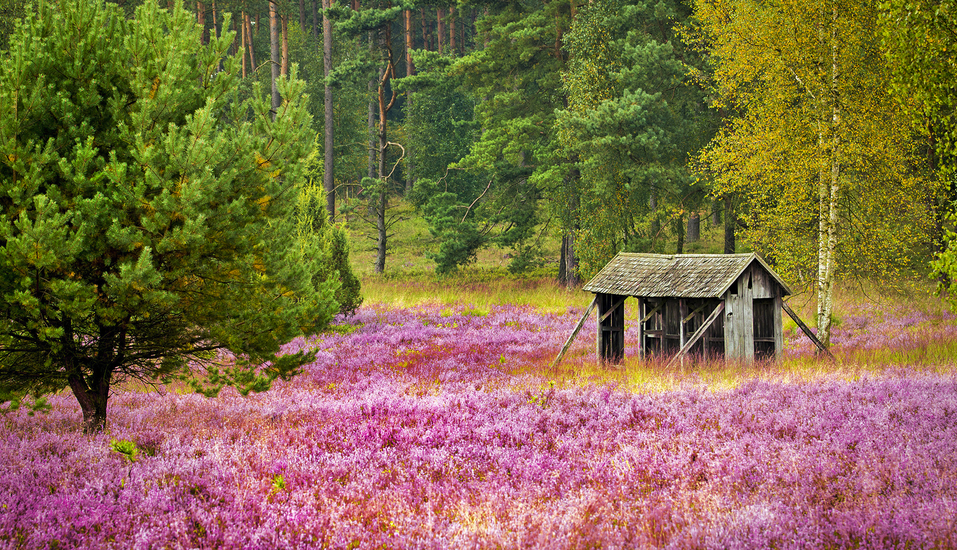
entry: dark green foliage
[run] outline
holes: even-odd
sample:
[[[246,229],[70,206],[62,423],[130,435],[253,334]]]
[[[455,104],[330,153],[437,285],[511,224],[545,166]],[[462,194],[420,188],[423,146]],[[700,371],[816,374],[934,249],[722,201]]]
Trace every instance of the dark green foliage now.
[[[340,285],[335,294],[335,299],[339,306],[340,313],[352,313],[361,306],[363,300],[361,294],[361,286],[360,282],[353,272],[349,260],[349,247],[345,230],[339,227],[329,227],[323,234],[323,248],[328,260],[329,271],[320,275],[323,279],[333,277],[333,271],[337,274]]]
[[[428,253],[427,257],[436,262],[436,273],[445,274],[455,271],[458,267],[468,265],[475,260],[477,251],[487,243],[487,237],[483,235],[475,223],[460,206],[460,197],[455,193],[442,190],[434,180],[422,179],[417,182],[417,193],[426,198],[422,208],[424,216],[430,223],[430,231],[440,242],[439,251],[435,253]]]
[[[706,190],[696,186],[687,166],[689,158],[714,135],[718,116],[707,108],[705,94],[686,77],[689,66],[704,64],[700,56],[684,47],[673,29],[688,20],[690,9],[679,1],[617,0],[598,0],[583,7],[564,43],[571,56],[564,83],[569,99],[568,107],[559,113],[558,127],[563,146],[578,156],[581,172],[582,228],[580,235],[583,273],[591,276],[618,251],[662,251],[662,227],[681,227],[689,210],[699,207]]]
[[[487,205],[480,200],[474,202],[482,196],[485,172],[450,169],[451,165],[461,160],[467,153],[477,134],[478,127],[473,116],[475,102],[461,90],[461,77],[449,72],[453,62],[452,58],[441,56],[434,52],[418,51],[413,55],[420,74],[397,81],[397,90],[410,92],[410,105],[406,108],[407,122],[405,127],[412,155],[410,161],[418,178],[414,189],[407,199],[421,209],[430,226],[431,234],[440,240],[439,251],[427,256],[436,262],[437,273],[446,274],[474,261],[477,251],[489,243],[489,234],[481,230],[478,221]]]
[[[70,387],[80,403],[88,431],[104,428],[110,385],[127,378],[149,380],[185,371],[190,362],[209,365],[219,351],[231,350],[246,374],[234,371],[231,380],[257,391],[277,377],[289,377],[310,354],[279,360],[279,346],[298,334],[323,328],[338,308],[332,297],[338,282],[317,277],[328,260],[318,235],[289,246],[295,235],[295,189],[303,179],[303,160],[311,143],[310,119],[299,99],[303,84],[294,78],[280,83],[286,103],[273,115],[267,98],[254,86],[252,99],[239,99],[238,60],[225,55],[233,37],[228,33],[203,45],[192,15],[180,7],[169,13],[147,2],[130,21],[114,6],[100,2],[65,2],[43,5],[23,23],[0,64],[0,311],[0,389],[18,394]]]
[[[543,197],[552,197],[551,191],[568,179],[573,167],[572,161],[560,147],[555,130],[555,111],[563,106],[565,100],[561,84],[561,73],[567,61],[567,55],[561,48],[561,34],[570,24],[570,3],[523,2],[490,5],[486,15],[478,23],[478,32],[483,38],[484,47],[454,62],[450,69],[476,101],[475,120],[482,127],[465,157],[452,167],[481,175],[481,199],[472,206],[476,222],[490,237],[488,242],[513,251],[513,258],[525,258],[513,264],[512,269],[519,269],[528,257],[523,251],[535,251],[535,228],[547,213],[542,204]],[[554,216],[574,207],[574,202],[553,202],[547,214]]]
[[[340,227],[329,224],[325,211],[325,192],[315,180],[312,179],[298,190],[299,194],[295,209],[297,233],[297,242],[305,248],[315,237],[320,240],[324,261],[320,265],[316,277],[321,280],[331,280],[339,282],[334,295],[340,313],[353,313],[362,303],[360,282],[353,272],[349,260],[349,247],[345,231]],[[314,166],[311,173],[315,177],[319,172]],[[315,161],[316,157],[315,152],[309,159]]]

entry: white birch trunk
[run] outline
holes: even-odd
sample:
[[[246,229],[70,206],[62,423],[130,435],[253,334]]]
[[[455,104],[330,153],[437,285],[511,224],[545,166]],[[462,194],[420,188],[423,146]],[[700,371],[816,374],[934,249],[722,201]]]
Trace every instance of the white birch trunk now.
[[[841,141],[840,137],[841,109],[838,85],[840,75],[839,56],[840,52],[837,35],[838,9],[835,4],[832,8],[832,16],[830,37],[831,73],[829,96],[831,124],[830,123],[831,140],[830,151],[826,157],[830,167],[829,174],[826,174],[822,165],[819,197],[820,203],[819,260],[818,287],[818,338],[825,346],[829,346],[830,342],[833,308],[834,269],[839,217]]]

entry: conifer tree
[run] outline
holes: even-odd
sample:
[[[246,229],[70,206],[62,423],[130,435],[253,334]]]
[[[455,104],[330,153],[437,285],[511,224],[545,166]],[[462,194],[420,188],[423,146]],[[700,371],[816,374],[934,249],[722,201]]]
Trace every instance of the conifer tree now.
[[[43,4],[22,22],[0,66],[0,392],[41,392],[70,387],[81,405],[86,431],[104,429],[111,385],[128,378],[149,380],[206,366],[214,390],[226,382],[246,391],[266,389],[274,378],[291,376],[310,355],[277,356],[280,345],[296,335],[326,325],[337,309],[333,296],[339,281],[319,278],[325,258],[321,235],[294,247],[296,186],[303,176],[303,159],[312,143],[308,114],[299,98],[303,85],[293,77],[278,81],[284,101],[272,117],[268,93],[256,88],[251,100],[238,97],[239,58],[225,56],[234,33],[212,36],[204,46],[192,16],[180,6],[168,12],[146,2],[129,21],[112,3],[66,1]],[[222,370],[209,362],[226,350],[235,358]]]

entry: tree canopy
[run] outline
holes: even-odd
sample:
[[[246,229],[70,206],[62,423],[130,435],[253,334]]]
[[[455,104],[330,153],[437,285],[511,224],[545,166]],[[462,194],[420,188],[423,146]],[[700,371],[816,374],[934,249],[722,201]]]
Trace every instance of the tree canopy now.
[[[297,335],[326,325],[338,308],[332,296],[339,284],[335,277],[319,278],[326,255],[320,235],[304,236],[294,247],[296,187],[303,177],[303,160],[313,143],[309,116],[300,97],[303,84],[294,78],[279,81],[283,103],[273,112],[268,97],[256,87],[247,99],[239,95],[240,58],[226,55],[234,36],[228,31],[204,41],[191,13],[179,6],[168,12],[147,2],[128,20],[116,6],[99,1],[42,3],[21,22],[0,65],[0,310],[0,388],[6,392],[40,392],[70,387],[80,403],[88,430],[103,429],[110,386],[124,379],[150,380],[207,365],[212,384],[235,383],[244,391],[265,389],[276,376],[290,376],[308,355],[278,356],[280,345]]]
[[[700,156],[705,172],[714,177],[717,188],[742,193],[747,204],[746,219],[749,242],[793,281],[813,281],[817,288],[819,338],[827,345],[831,326],[833,283],[838,272],[897,276],[915,259],[927,256],[922,246],[931,230],[934,184],[923,177],[913,132],[890,93],[890,69],[882,50],[877,7],[868,1],[850,0],[795,1],[701,0],[695,3],[698,43],[711,54],[713,93],[719,105],[734,114]]]

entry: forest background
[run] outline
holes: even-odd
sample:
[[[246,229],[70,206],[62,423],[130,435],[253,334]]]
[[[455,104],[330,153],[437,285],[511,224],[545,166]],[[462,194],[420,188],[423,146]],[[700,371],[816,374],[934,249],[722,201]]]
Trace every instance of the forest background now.
[[[827,342],[834,277],[861,277],[898,282],[902,277],[935,275],[948,285],[955,267],[949,247],[951,216],[953,18],[949,2],[864,1],[624,0],[427,3],[386,1],[333,3],[316,0],[188,2],[205,40],[234,31],[233,52],[242,52],[243,93],[251,93],[255,81],[272,90],[274,107],[283,101],[275,83],[298,64],[316,134],[311,175],[324,183],[326,216],[335,223],[375,236],[374,272],[385,272],[393,229],[411,205],[422,215],[438,245],[427,255],[441,275],[465,266],[490,247],[502,250],[511,273],[542,267],[556,238],[561,239],[557,278],[572,287],[589,277],[618,251],[682,253],[700,239],[702,223],[722,228],[725,253],[755,249],[794,285],[818,289],[818,328]],[[5,42],[24,6],[4,1],[1,33]],[[129,15],[140,2],[118,2]],[[235,14],[223,29],[224,12]]]

